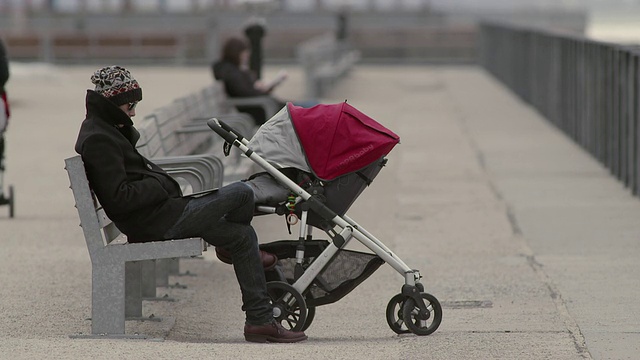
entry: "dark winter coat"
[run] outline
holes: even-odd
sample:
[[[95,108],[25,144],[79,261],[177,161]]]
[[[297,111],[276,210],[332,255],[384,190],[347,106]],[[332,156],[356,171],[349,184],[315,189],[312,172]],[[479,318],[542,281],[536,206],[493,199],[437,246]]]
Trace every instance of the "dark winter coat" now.
[[[256,96],[267,95],[267,93],[256,89],[254,85],[256,79],[254,77],[249,71],[244,71],[234,64],[227,61],[217,61],[212,67],[214,78],[223,82],[225,87],[226,92],[229,97],[252,97]]]
[[[110,101],[92,90],[88,90],[86,98],[86,117],[81,126],[75,148],[76,152],[80,154],[84,163],[90,185],[110,219],[114,221],[119,230],[128,236],[129,242],[142,242],[162,239],[167,230],[176,222],[182,213],[188,200],[183,198],[178,184],[166,172],[138,153],[135,146],[140,136],[129,116]]]
[[[265,96],[270,93],[254,88],[255,79],[251,72],[242,70],[236,65],[227,61],[217,61],[212,66],[213,75],[215,79],[223,82],[226,94],[230,97],[244,97]],[[257,125],[263,124],[267,119],[264,110],[261,106],[245,105],[241,106],[237,106],[238,111],[247,113],[253,118]],[[279,108],[285,106],[285,103],[273,97]]]

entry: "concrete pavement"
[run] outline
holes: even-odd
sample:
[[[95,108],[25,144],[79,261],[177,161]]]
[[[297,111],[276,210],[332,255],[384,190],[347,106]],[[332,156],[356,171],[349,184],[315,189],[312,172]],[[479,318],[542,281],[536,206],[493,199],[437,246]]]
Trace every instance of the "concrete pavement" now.
[[[67,335],[90,331],[90,264],[62,160],[73,155],[73,145],[83,113],[83,99],[93,67],[16,66],[8,89],[15,108],[8,135],[6,185],[13,184],[16,191],[16,218],[8,219],[0,206],[0,359],[179,359],[283,359],[299,357],[318,359],[633,359],[640,353],[639,253],[640,203],[599,164],[479,68],[432,66],[358,66],[324,102],[347,101],[400,135],[402,143],[391,152],[388,165],[355,203],[348,214],[389,246],[409,265],[422,271],[427,289],[444,304],[443,324],[431,336],[396,335],[387,326],[384,313],[388,300],[399,291],[403,279],[386,264],[345,298],[334,304],[319,307],[305,343],[288,345],[255,345],[243,341],[239,290],[230,266],[218,262],[211,251],[203,259],[183,260],[183,268],[199,275],[172,279],[187,285],[188,289],[158,289],[180,300],[174,303],[145,303],[145,313],[165,318],[162,322],[127,323],[128,332],[140,331],[166,340],[162,341],[72,340]],[[207,68],[130,67],[144,89],[144,100],[138,108],[139,117],[174,99],[207,85],[210,79]],[[261,242],[289,238],[282,218],[266,216],[254,220]],[[290,77],[278,94],[284,99],[297,99],[303,94],[302,77],[297,68],[289,68]],[[280,69],[268,67],[266,77]]]

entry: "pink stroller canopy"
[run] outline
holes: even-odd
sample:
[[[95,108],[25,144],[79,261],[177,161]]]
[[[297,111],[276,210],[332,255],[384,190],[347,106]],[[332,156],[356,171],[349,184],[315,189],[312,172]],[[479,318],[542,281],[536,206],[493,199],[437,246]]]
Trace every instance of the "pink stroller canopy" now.
[[[318,105],[310,108],[302,108],[289,103],[288,108],[291,119],[309,164],[317,177],[324,180],[331,180],[342,175],[356,171],[370,164],[381,157],[387,155],[399,141],[399,136],[344,101],[337,104]]]
[[[397,135],[349,104],[345,102],[336,104],[323,104],[308,108],[299,107],[290,103],[270,119],[258,130],[249,143],[250,148],[270,162],[282,167],[293,167],[312,173],[320,179],[328,181],[363,168],[389,153],[400,140]]]

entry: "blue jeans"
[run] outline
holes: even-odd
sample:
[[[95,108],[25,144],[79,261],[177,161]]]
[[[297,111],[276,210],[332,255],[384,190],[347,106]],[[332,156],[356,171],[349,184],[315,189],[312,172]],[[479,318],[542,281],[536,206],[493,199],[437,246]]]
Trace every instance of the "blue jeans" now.
[[[273,320],[272,306],[266,288],[266,281],[259,251],[257,235],[250,223],[253,217],[254,209],[254,195],[252,189],[246,184],[238,182],[226,186],[213,193],[191,199],[179,219],[165,234],[165,238],[202,237],[208,244],[221,247],[232,254],[235,273],[241,289],[243,305],[242,310],[246,312],[246,322],[253,325],[262,325]]]

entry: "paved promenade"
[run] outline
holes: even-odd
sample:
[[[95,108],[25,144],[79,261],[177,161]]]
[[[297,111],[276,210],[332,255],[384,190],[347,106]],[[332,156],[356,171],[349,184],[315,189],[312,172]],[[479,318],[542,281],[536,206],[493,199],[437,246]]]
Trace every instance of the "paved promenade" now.
[[[623,188],[603,167],[478,67],[414,66],[360,66],[323,101],[336,102],[345,100],[399,134],[402,142],[390,153],[388,165],[355,203],[348,214],[389,246],[408,264],[424,273],[427,291],[437,297],[445,307],[442,325],[432,336],[395,335],[385,323],[385,306],[402,286],[403,278],[386,264],[340,302],[318,308],[306,342],[288,345],[245,343],[239,290],[231,267],[218,261],[211,250],[201,259],[182,260],[182,268],[199,276],[171,278],[187,289],[157,289],[180,301],[145,303],[145,314],[164,318],[162,322],[127,323],[127,332],[144,332],[164,341],[69,339],[69,334],[90,333],[90,263],[62,160],[70,156],[84,111],[84,97],[94,67],[60,67],[13,64],[9,90],[14,113],[7,137],[6,185],[14,184],[16,195],[16,217],[9,220],[7,207],[0,207],[0,359],[485,359],[639,359],[640,348],[640,201]],[[210,84],[209,68],[134,67],[129,67],[144,89],[144,99],[138,107],[139,119],[161,105]],[[254,220],[262,243],[289,237],[282,217],[266,216]],[[290,67],[290,78],[278,92],[284,99],[298,99],[303,92],[300,72]],[[266,78],[281,68],[266,68]]]

